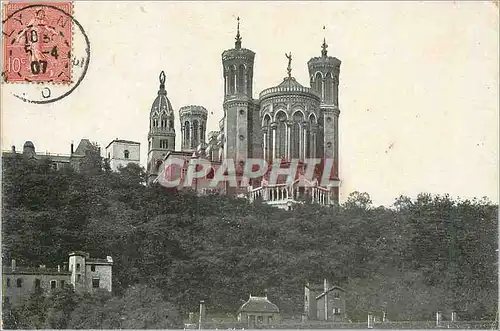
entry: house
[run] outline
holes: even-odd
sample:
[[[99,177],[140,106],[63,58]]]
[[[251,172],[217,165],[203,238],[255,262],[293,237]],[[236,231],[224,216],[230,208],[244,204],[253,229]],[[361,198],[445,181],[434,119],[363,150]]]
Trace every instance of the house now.
[[[74,144],[71,142],[70,149],[70,154],[42,153],[36,151],[34,143],[31,141],[27,141],[24,143],[22,151],[17,151],[14,145],[10,151],[2,151],[2,158],[3,162],[10,162],[15,164],[17,157],[23,157],[24,159],[37,161],[50,160],[52,166],[54,170],[59,170],[67,167],[71,167],[77,172],[81,171],[87,161],[90,157],[90,153],[93,148],[93,144],[87,139],[81,139],[75,151]]]
[[[16,260],[12,259],[10,266],[3,266],[2,271],[3,299],[9,302],[18,302],[38,289],[45,293],[58,288],[63,288],[69,285],[79,292],[91,292],[97,289],[105,289],[111,292],[112,288],[112,270],[113,260],[109,255],[106,259],[90,258],[90,254],[83,252],[73,252],[69,254],[69,267],[68,269],[66,261],[63,266],[59,265],[55,268],[47,268],[44,264],[38,267],[16,266]]]
[[[305,291],[304,302],[304,314],[306,319],[311,320],[318,320],[340,322],[346,320],[346,306],[345,291],[343,288],[336,286],[331,286],[325,278],[323,285],[319,285],[306,283],[304,290]]]
[[[253,327],[256,325],[266,325],[275,324],[280,321],[280,311],[278,307],[274,304],[268,300],[267,295],[263,297],[259,297],[250,295],[249,299],[238,309],[237,314],[237,318],[239,322],[249,323],[248,324],[249,327]]]

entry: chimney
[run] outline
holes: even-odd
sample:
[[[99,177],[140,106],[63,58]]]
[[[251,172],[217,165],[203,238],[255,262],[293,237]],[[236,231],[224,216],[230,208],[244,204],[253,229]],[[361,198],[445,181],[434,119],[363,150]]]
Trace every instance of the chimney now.
[[[267,295],[268,291],[266,288],[264,291],[265,299],[267,299]]]
[[[202,323],[204,319],[205,315],[205,305],[204,300],[201,300],[200,303],[199,321],[199,330],[203,329],[202,328]]]
[[[367,327],[370,329],[372,329],[374,327],[373,322],[373,316],[371,312],[368,313]]]
[[[74,152],[74,145],[75,144],[71,143],[71,148],[70,152],[71,150],[71,156]]]
[[[328,293],[327,295],[328,287],[328,282],[326,278],[324,280],[324,315],[325,321],[328,321],[328,315],[329,311],[328,304]]]
[[[451,314],[451,320],[452,322],[456,322],[457,318],[456,320],[456,313],[454,310]]]
[[[15,153],[16,151],[16,149],[14,145],[12,147],[12,152]]]
[[[16,269],[16,260],[14,259],[12,259],[11,263],[11,267],[12,271],[15,271]]]

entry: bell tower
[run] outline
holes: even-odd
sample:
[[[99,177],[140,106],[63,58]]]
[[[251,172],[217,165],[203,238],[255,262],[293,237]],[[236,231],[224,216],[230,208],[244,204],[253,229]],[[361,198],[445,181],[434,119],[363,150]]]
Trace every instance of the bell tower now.
[[[167,92],[165,88],[165,74],[162,70],[159,77],[160,86],[156,98],[151,106],[149,123],[148,146],[147,169],[148,183],[151,183],[157,176],[161,165],[166,154],[170,151],[175,150],[174,112],[170,101],[167,97]]]
[[[223,156],[224,158],[236,160],[244,160],[252,155],[254,147],[261,144],[256,144],[254,137],[252,137],[255,118],[258,114],[258,108],[256,107],[252,97],[253,89],[253,70],[255,53],[248,49],[242,48],[242,39],[240,33],[240,23],[238,18],[237,31],[234,48],[227,50],[222,53],[222,59],[224,83],[224,101],[223,105],[224,111],[224,120]]]
[[[335,57],[328,56],[326,38],[324,38],[321,53],[321,57],[313,57],[307,62],[310,79],[311,88],[321,96],[320,113],[318,120],[318,141],[316,155],[323,158],[334,160],[334,176],[339,178],[339,117],[340,113],[339,104],[339,78],[341,61]],[[338,186],[334,191],[334,199],[338,201]]]
[[[200,144],[204,145],[206,138],[206,124],[208,111],[202,106],[191,105],[189,106],[180,107],[179,114],[182,134],[181,145],[181,151],[192,151],[196,150]]]
[[[308,67],[310,78],[311,88],[321,95],[321,100],[320,109],[321,115],[319,119],[320,133],[317,155],[326,158],[333,158],[338,165],[339,154],[338,151],[338,123],[340,112],[338,98],[338,93],[340,66],[341,62],[339,59],[327,55],[327,48],[326,39],[324,39],[321,53],[321,57],[313,57],[308,62]]]

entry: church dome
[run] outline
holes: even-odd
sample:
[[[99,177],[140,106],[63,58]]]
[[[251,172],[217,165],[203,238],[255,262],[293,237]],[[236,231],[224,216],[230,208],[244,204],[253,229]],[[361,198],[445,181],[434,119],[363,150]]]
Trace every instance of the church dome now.
[[[278,85],[274,87],[269,88],[262,91],[259,96],[260,100],[275,96],[290,95],[301,95],[311,97],[320,100],[320,95],[311,89],[312,88],[305,87],[298,82],[294,77],[289,76],[284,78],[283,82]]]
[[[158,93],[158,94],[151,107],[151,113],[155,113],[160,114],[160,113],[173,114],[173,109],[171,104],[170,101],[167,96],[167,92],[165,89],[165,73],[162,71],[160,75],[160,87]]]
[[[34,143],[31,141],[26,141],[23,146],[23,148],[35,148]]]

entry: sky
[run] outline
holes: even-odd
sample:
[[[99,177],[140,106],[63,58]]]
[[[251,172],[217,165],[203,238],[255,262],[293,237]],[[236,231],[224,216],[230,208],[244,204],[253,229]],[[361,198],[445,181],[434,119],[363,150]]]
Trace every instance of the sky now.
[[[308,86],[307,60],[320,55],[323,38],[328,42],[328,54],[341,60],[339,92],[339,130],[341,202],[353,191],[368,192],[375,205],[391,205],[400,194],[414,198],[422,192],[465,198],[485,196],[498,203],[499,58],[498,8],[491,2],[470,1],[416,2],[150,2],[90,2],[75,2],[74,15],[89,37],[92,53],[87,75],[75,91],[62,100],[44,105],[30,104],[13,97],[10,84],[2,84],[2,150],[21,149],[26,140],[33,141],[38,152],[69,154],[71,141],[76,144],[84,137],[104,147],[115,138],[141,142],[141,164],[146,164],[149,111],[159,88],[158,75],[164,69],[168,96],[176,112],[177,149],[180,147],[180,125],[177,110],[184,105],[202,105],[209,110],[208,131],[217,130],[222,115],[223,89],[221,52],[234,47],[236,17],[240,16],[242,45],[256,52],[254,71],[254,99],[262,89],[279,84],[287,74],[285,53],[293,52],[292,74],[303,86]]]

